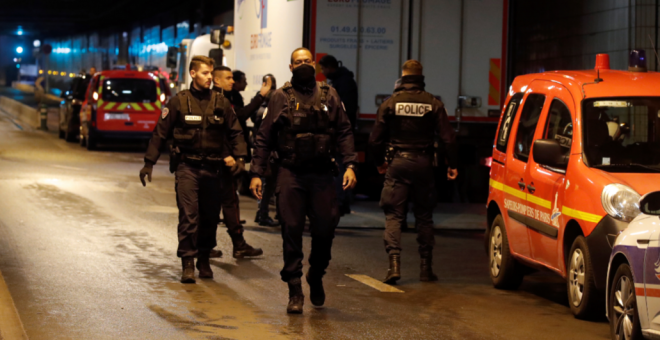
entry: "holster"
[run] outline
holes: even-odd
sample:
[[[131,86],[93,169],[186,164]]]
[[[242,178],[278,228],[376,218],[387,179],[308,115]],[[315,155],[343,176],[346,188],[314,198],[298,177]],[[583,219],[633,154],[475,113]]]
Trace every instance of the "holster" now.
[[[395,151],[396,151],[394,147],[390,145],[391,146],[387,146],[385,153],[385,162],[388,162],[386,163],[391,164],[393,160],[395,155]]]
[[[170,164],[169,169],[171,173],[174,173],[177,169],[181,161],[181,153],[177,146],[176,148],[174,145],[170,146]]]

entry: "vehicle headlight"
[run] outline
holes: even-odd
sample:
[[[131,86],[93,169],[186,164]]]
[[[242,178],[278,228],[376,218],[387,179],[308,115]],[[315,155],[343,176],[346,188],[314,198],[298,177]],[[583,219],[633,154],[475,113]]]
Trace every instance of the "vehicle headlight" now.
[[[602,205],[605,211],[611,216],[625,222],[629,222],[640,214],[639,204],[640,196],[636,191],[629,187],[621,184],[609,184],[603,189],[601,197]]]

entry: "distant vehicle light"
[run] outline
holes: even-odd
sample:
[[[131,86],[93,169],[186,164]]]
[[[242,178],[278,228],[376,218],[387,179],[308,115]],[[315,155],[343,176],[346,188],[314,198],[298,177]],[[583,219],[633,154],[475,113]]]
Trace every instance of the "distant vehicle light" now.
[[[52,71],[50,70],[48,70],[48,74],[51,75],[52,73]]]
[[[66,74],[67,73],[63,71],[61,72],[60,73],[61,76],[65,76]]]
[[[23,48],[20,46],[19,45],[16,49],[16,51],[19,55],[20,54],[23,52]]]
[[[69,76],[70,77],[72,78],[76,76],[75,75],[74,73],[70,73]]]
[[[40,47],[41,45],[40,39],[39,41],[38,39],[33,41],[33,46],[36,47]]]

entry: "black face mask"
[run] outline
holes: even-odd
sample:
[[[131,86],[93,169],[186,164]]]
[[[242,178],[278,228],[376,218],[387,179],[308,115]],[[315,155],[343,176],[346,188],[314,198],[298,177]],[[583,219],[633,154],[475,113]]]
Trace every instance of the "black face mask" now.
[[[313,66],[306,64],[297,67],[292,71],[293,75],[291,81],[292,85],[298,90],[304,91],[307,90],[313,90],[316,85],[316,80],[315,78],[316,74],[316,70]]]

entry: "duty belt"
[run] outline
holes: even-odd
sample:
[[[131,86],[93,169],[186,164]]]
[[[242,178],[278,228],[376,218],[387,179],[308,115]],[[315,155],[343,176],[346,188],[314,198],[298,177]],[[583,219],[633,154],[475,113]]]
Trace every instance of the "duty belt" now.
[[[433,154],[430,150],[424,149],[420,149],[418,150],[397,150],[394,155],[396,157],[412,158],[423,157],[429,157],[433,155]]]
[[[186,154],[182,154],[181,159],[184,163],[191,165],[217,165],[224,164],[224,160],[221,156],[215,155],[208,155]]]

